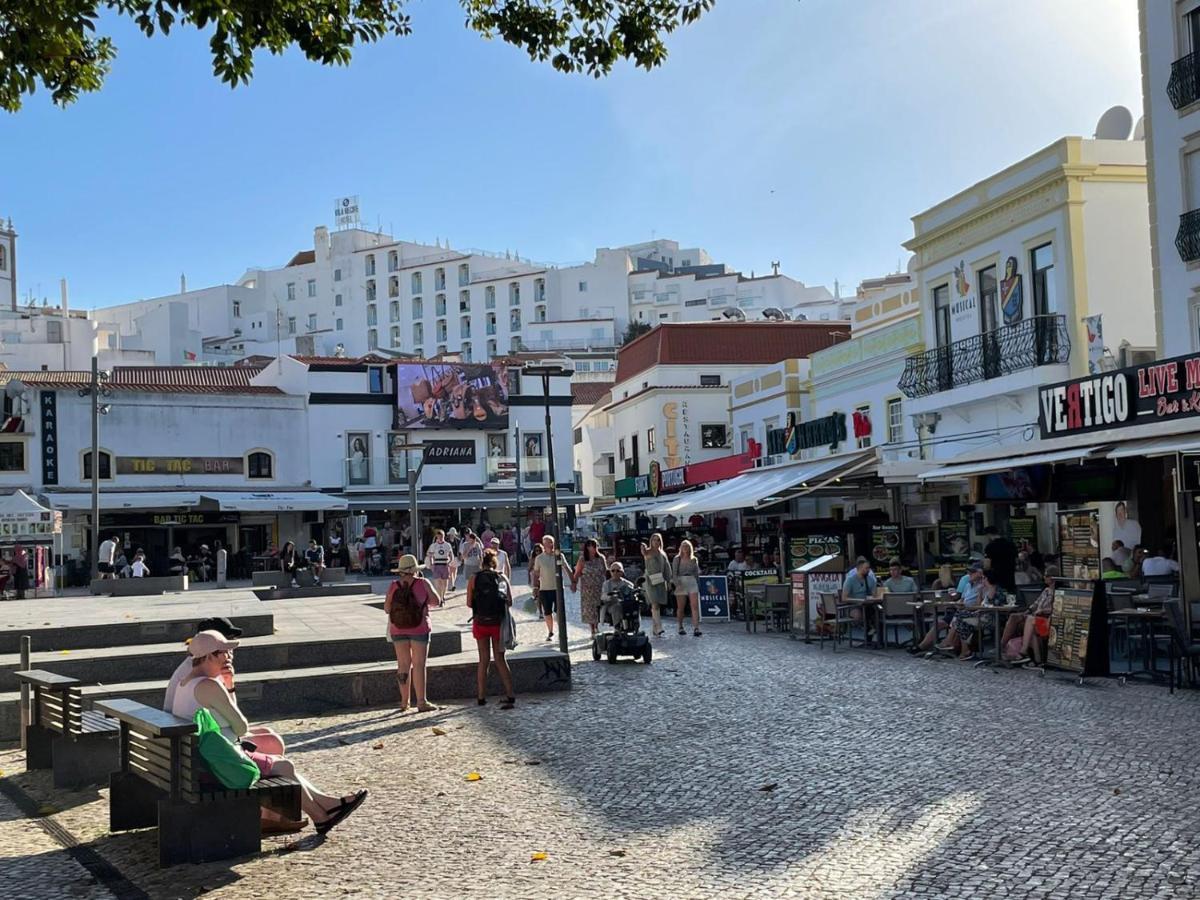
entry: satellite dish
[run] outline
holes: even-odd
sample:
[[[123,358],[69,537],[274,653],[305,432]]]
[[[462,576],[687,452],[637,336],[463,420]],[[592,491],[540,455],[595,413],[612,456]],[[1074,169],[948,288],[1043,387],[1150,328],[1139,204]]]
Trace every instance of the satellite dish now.
[[[744,321],[746,317],[743,310],[736,308],[728,308],[723,311],[722,315],[727,319]]]
[[[1138,118],[1133,130],[1132,140],[1137,141],[1145,141],[1145,123],[1144,116]]]
[[[10,398],[19,396],[26,391],[26,385],[19,379],[12,379],[5,385],[5,395]]]
[[[786,321],[790,320],[790,316],[778,307],[767,307],[762,313],[764,319],[776,321]]]
[[[1114,106],[1105,112],[1097,123],[1095,135],[1095,139],[1124,141],[1130,137],[1134,125],[1132,113],[1126,108],[1122,106]]]

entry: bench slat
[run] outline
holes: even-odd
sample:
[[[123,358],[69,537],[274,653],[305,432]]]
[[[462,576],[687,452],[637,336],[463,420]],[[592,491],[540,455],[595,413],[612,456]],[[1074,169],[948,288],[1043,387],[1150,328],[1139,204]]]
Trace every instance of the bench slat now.
[[[175,716],[160,709],[156,709],[128,699],[120,698],[97,701],[94,708],[106,715],[124,722],[133,728],[156,737],[169,737],[194,733],[196,729],[195,723]]]
[[[80,721],[83,733],[103,733],[119,731],[119,725],[115,722],[92,710],[86,710],[81,712]]]

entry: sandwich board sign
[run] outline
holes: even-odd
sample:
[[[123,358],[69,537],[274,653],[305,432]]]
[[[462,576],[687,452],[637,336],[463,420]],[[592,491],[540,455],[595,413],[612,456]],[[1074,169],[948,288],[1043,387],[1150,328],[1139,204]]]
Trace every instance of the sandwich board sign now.
[[[697,578],[701,621],[720,622],[729,622],[731,618],[730,613],[728,582],[727,576],[721,575],[702,575]]]

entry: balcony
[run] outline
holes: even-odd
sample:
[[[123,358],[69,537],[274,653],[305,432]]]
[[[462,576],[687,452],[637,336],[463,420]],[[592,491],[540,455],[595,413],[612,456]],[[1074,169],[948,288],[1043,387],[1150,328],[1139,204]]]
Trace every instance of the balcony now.
[[[898,386],[907,397],[914,399],[1045,365],[1067,363],[1071,348],[1069,332],[1064,315],[1034,316],[1019,323],[965,339],[909,357]]]
[[[1183,261],[1189,263],[1200,259],[1200,210],[1194,210],[1183,214],[1180,218],[1180,224],[1175,240],[1175,245]]]
[[[487,483],[488,487],[511,488],[517,484],[518,463],[520,463],[520,479],[522,486],[530,484],[539,485],[547,482],[548,465],[546,458],[534,457],[526,457],[520,461],[513,457],[489,457],[486,462],[487,474]]]
[[[1191,53],[1175,61],[1172,66],[1171,74],[1167,87],[1167,93],[1174,108],[1180,110],[1196,102],[1200,97],[1200,54]]]

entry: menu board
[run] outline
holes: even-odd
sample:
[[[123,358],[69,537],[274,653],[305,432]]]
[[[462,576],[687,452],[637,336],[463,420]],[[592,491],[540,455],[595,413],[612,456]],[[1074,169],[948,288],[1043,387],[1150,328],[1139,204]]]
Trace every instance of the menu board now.
[[[938,524],[939,547],[941,556],[944,561],[962,563],[969,559],[970,551],[969,529],[967,521],[943,521]]]
[[[1083,674],[1086,663],[1093,606],[1093,592],[1058,589],[1055,593],[1047,647],[1047,665]]]
[[[820,593],[836,593],[842,588],[843,576],[837,572],[791,572],[792,623],[792,635],[794,639],[807,639],[813,623],[817,621],[820,605]]]
[[[811,534],[800,536],[794,536],[789,539],[788,550],[790,557],[787,561],[788,570],[801,567],[807,563],[828,555],[844,556],[843,541],[842,536],[835,534]]]
[[[1012,541],[1019,547],[1027,540],[1035,549],[1037,545],[1037,519],[1033,516],[1015,516],[1009,518],[1009,528]]]
[[[1088,509],[1061,512],[1058,514],[1059,538],[1062,577],[1070,579],[1094,580],[1100,577],[1100,551],[1098,517],[1096,511]]]
[[[876,524],[871,526],[871,560],[877,566],[885,566],[889,559],[900,554],[900,526],[895,524]]]

